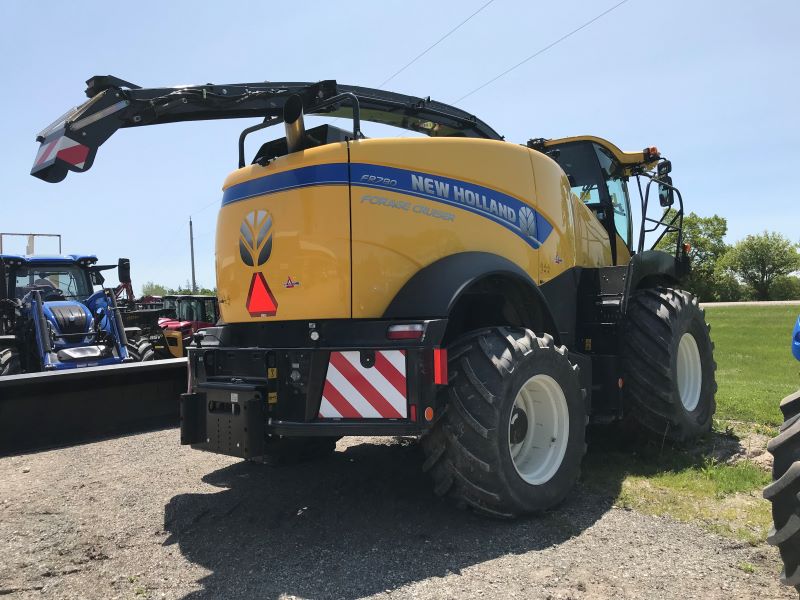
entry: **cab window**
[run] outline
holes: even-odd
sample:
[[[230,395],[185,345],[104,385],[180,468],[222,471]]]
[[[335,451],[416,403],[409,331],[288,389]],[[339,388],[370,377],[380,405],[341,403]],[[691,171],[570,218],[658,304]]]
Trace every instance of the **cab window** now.
[[[631,222],[629,206],[627,185],[625,181],[621,179],[611,179],[607,181],[608,190],[613,208],[615,228],[617,233],[626,245],[630,248],[631,234]]]
[[[20,299],[33,290],[37,290],[45,294],[56,295],[66,298],[86,298],[92,294],[92,288],[85,271],[78,266],[64,265],[49,265],[32,265],[19,268],[16,272],[14,286],[14,296]]]
[[[203,320],[206,322],[210,322],[215,323],[217,319],[215,317],[215,303],[213,298],[209,298],[204,300],[205,311]]]
[[[629,196],[626,182],[622,177],[620,166],[612,154],[605,148],[597,144],[593,144],[603,175],[606,181],[606,185],[610,202],[613,212],[614,228],[625,244],[630,248],[631,234],[631,222]]]
[[[595,208],[602,204],[602,198],[598,184],[600,180],[598,176],[596,160],[588,145],[580,144],[568,144],[559,148],[554,157],[559,164],[569,177],[571,190],[583,203]]]

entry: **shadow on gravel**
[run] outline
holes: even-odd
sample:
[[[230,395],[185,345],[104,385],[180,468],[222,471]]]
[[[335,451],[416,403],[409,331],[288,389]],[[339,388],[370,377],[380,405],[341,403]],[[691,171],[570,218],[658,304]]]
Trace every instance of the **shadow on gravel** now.
[[[165,508],[165,529],[170,535],[165,544],[177,543],[184,557],[212,572],[199,582],[205,587],[187,598],[275,598],[283,594],[310,597],[354,598],[397,588],[409,583],[444,575],[508,554],[540,550],[559,544],[588,528],[611,508],[613,494],[595,495],[580,487],[557,509],[545,515],[512,522],[489,520],[455,508],[435,497],[429,481],[420,471],[422,459],[418,445],[400,439],[392,445],[364,444],[348,448],[323,461],[282,469],[242,462],[209,474],[203,481],[225,490],[207,494],[184,494],[173,497]]]

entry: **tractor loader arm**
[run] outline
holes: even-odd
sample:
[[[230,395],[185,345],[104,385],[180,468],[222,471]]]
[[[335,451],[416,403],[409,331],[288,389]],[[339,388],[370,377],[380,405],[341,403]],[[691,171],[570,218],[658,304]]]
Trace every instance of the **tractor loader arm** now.
[[[333,79],[315,83],[293,82],[274,82],[193,85],[162,88],[143,88],[112,76],[95,76],[87,80],[86,93],[89,100],[67,112],[37,135],[40,146],[30,174],[52,183],[64,180],[68,171],[83,172],[92,166],[98,148],[120,128],[188,121],[236,118],[263,118],[265,124],[281,123],[285,101],[296,94],[301,97],[305,113],[320,113],[329,116],[353,116],[355,135],[359,135],[358,119],[395,126],[433,136],[448,136],[502,139],[493,129],[472,115],[454,107],[425,98],[416,97],[364,87],[340,85]]]

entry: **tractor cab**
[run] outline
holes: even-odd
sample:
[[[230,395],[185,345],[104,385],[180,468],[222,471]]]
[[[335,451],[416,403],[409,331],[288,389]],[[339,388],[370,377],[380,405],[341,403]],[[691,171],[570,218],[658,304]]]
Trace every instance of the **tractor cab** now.
[[[192,295],[167,295],[162,298],[162,311],[164,315],[158,322],[164,328],[176,329],[182,323],[191,325],[194,330],[214,325],[218,319],[218,307],[217,300],[214,296]]]
[[[202,329],[214,326],[219,319],[219,311],[217,298],[212,296],[196,295],[167,295],[162,298],[164,316],[159,319],[159,325],[163,330],[171,354],[176,357],[182,357],[191,340],[193,335]]]
[[[70,300],[84,300],[93,294],[93,285],[90,273],[86,267],[86,263],[81,263],[71,260],[64,260],[60,257],[46,257],[27,257],[27,260],[21,260],[13,270],[13,278],[9,278],[10,287],[8,296],[22,301],[29,297],[35,291],[39,291],[44,302]]]

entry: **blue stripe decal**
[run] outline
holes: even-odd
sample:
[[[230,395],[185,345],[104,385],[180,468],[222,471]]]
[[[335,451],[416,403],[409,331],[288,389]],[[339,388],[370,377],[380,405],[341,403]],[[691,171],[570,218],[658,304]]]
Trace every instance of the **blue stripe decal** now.
[[[486,218],[506,228],[521,238],[534,249],[538,249],[553,231],[553,227],[543,215],[527,204],[516,198],[493,189],[464,181],[426,173],[367,163],[352,163],[349,168],[353,184],[417,197],[465,210]],[[257,196],[317,185],[347,185],[349,180],[347,163],[330,163],[300,168],[251,180],[230,187],[223,193],[222,206]]]
[[[305,167],[266,176],[251,180],[230,187],[223,193],[222,206],[256,196],[280,192],[303,187],[319,185],[348,185],[348,163],[331,163]]]
[[[462,209],[491,220],[516,234],[536,250],[547,239],[553,229],[552,225],[539,213],[529,205],[516,198],[493,189],[456,179],[414,171],[373,164],[351,163],[352,184],[415,196]]]

